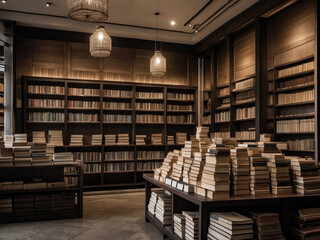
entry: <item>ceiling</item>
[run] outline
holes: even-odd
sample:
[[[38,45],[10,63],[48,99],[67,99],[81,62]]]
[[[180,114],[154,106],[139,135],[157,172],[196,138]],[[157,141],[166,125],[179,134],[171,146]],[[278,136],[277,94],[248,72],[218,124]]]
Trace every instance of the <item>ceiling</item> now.
[[[195,44],[225,23],[251,6],[260,0],[109,0],[109,17],[106,23],[107,32],[112,36],[152,40],[156,38],[156,18],[154,12],[160,12],[158,25],[159,29],[158,34],[165,42],[171,42],[189,44]],[[7,0],[7,3],[0,2],[0,13],[1,19],[16,21],[18,25],[70,31],[85,32],[89,33],[94,31],[96,24],[71,20],[67,16],[66,0],[48,0],[53,3],[50,7],[46,7],[46,0]],[[205,8],[200,14],[195,16],[204,6]],[[173,20],[177,23],[173,26],[169,23]],[[198,33],[195,32],[198,25]],[[194,15],[195,19],[190,20]],[[188,26],[190,21],[192,26]]]

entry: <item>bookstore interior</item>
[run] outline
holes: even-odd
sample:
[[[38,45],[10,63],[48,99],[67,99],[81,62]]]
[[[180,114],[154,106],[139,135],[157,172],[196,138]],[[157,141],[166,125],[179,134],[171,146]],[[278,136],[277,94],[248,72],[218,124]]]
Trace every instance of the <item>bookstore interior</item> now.
[[[0,239],[121,239],[222,240],[226,239],[293,240],[320,240],[320,221],[319,122],[318,71],[320,24],[320,2],[316,0],[183,0],[173,1],[139,0],[67,0],[35,1],[1,0],[0,8]]]

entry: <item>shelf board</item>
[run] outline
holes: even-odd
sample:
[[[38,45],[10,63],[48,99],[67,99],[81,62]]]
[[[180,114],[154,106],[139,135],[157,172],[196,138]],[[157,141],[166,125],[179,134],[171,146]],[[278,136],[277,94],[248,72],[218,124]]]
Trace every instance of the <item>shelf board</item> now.
[[[109,96],[105,96],[104,94],[103,98],[108,99],[119,99],[128,100],[132,100],[133,97],[121,97]]]
[[[217,88],[222,88],[230,86],[229,85],[229,83],[224,83],[226,84],[217,85]]]
[[[55,121],[57,122],[51,121],[29,121],[28,119],[27,123],[36,124],[64,124],[64,121],[59,122]]]
[[[303,102],[290,103],[288,104],[275,105],[276,108],[288,107],[295,106],[306,105],[310,105],[316,103],[313,101],[305,101]]]
[[[69,148],[100,148],[103,146],[101,145],[65,145],[62,147]]]
[[[249,88],[237,89],[232,90],[232,93],[236,93],[243,92],[251,90],[255,90],[255,87],[247,87]]]
[[[142,162],[155,161],[163,161],[164,159],[163,158],[155,159],[149,158],[151,159],[137,159],[137,162]]]
[[[230,119],[229,121],[225,121],[213,122],[216,124],[223,124],[230,123]]]
[[[291,152],[302,152],[311,153],[315,153],[315,150],[297,150],[285,149],[287,150],[282,150],[280,151]]]
[[[145,170],[136,170],[136,172],[141,173],[152,173],[155,171],[151,169],[147,169]]]
[[[194,114],[195,112],[194,111],[184,110],[179,110],[181,111],[177,110],[167,110],[167,113],[189,113]]]
[[[130,173],[134,173],[134,170],[129,170],[127,171],[112,171],[114,172],[109,171],[105,171],[102,173],[107,174],[117,174]]]
[[[303,58],[293,61],[288,62],[283,64],[280,64],[273,67],[275,68],[284,68],[288,66],[294,65],[298,65],[297,64],[310,61],[314,59],[314,55],[310,55],[308,56],[307,56]]]
[[[100,124],[100,122],[96,122],[82,121],[67,121],[68,124]]]
[[[314,132],[287,132],[283,133],[277,133],[274,135],[310,135],[316,133]]]
[[[149,101],[162,101],[163,103],[164,99],[162,98],[141,98],[137,97],[134,99],[138,100]]]
[[[222,107],[217,107],[217,110],[225,110],[230,109],[230,106],[226,106]]]
[[[65,96],[65,94],[51,93],[35,93],[27,92],[27,95],[32,95],[47,96]]]
[[[236,103],[232,106],[239,106],[248,105],[255,104],[256,100],[251,100],[249,101],[242,102],[238,103]]]
[[[182,147],[185,145],[183,144],[169,144],[166,146],[171,147]]]
[[[158,122],[160,123],[154,122],[136,122],[137,125],[163,125],[166,123],[162,122]]]
[[[280,89],[277,89],[275,92],[277,93],[288,92],[296,90],[303,89],[307,88],[314,87],[314,83],[310,83],[310,84],[299,85],[291,87],[284,88]]]
[[[83,161],[84,164],[95,164],[100,163],[101,165],[101,161]]]
[[[87,175],[94,175],[101,174],[101,172],[85,172],[82,174]]]
[[[207,126],[211,126],[211,123],[202,123],[202,125]]]
[[[112,109],[108,108],[110,109],[106,108],[103,108],[103,111],[118,112],[129,112],[134,110],[132,109]]]
[[[227,95],[221,95],[216,98],[220,99],[226,98],[230,97],[230,94],[225,94]]]
[[[295,74],[293,74],[286,76],[275,78],[275,81],[281,81],[293,78],[296,78],[308,75],[314,74],[314,70],[308,70],[310,71],[306,71]]]
[[[136,160],[132,159],[106,159],[108,160],[104,160],[104,163],[121,162],[133,162]]]
[[[70,97],[74,97],[87,98],[100,98],[100,95],[77,95],[69,94],[66,96]]]
[[[109,184],[93,185],[88,185],[84,186],[84,189],[87,190],[98,188],[118,187],[135,186],[143,186],[146,184],[144,183],[119,183],[117,184]]]
[[[255,74],[252,74],[248,75],[245,77],[240,78],[233,81],[233,83],[244,81],[252,78],[255,78]]]
[[[188,126],[189,125],[193,125],[196,123],[167,123],[167,125],[183,125]]]
[[[44,110],[64,110],[64,107],[38,107],[28,106],[27,109],[37,110],[37,109],[41,110],[39,109]]]
[[[100,108],[82,108],[78,107],[80,108],[76,107],[68,107],[67,110],[77,110],[92,111],[100,111]]]
[[[254,140],[252,139],[247,139],[243,140],[239,139],[236,139],[237,142],[255,142],[255,138]]]
[[[112,124],[117,125],[115,124],[126,125],[130,125],[133,123],[131,122],[103,122],[103,124]]]
[[[256,118],[249,118],[245,119],[241,119],[233,120],[234,122],[238,122],[251,121],[255,121]]]
[[[150,144],[146,144],[144,145],[136,145],[136,147],[143,147],[141,148],[146,147],[165,147],[166,145],[165,144],[157,145]]]
[[[313,117],[316,115],[313,113],[311,114],[306,114],[294,116],[290,116],[276,117],[277,120],[294,119],[296,119],[307,118]]]
[[[158,113],[162,113],[165,111],[163,110],[152,110],[144,109],[146,110],[142,109],[136,109],[135,112],[136,112],[140,113],[138,112],[144,113],[145,112]]]
[[[116,147],[120,147],[118,148],[123,147],[133,147],[136,145],[130,144],[125,145],[127,144],[115,144],[109,145],[111,144],[107,145],[103,145],[106,147],[113,147],[111,148]]]
[[[182,99],[177,99],[171,98],[167,98],[167,103],[168,101],[173,102],[194,102],[194,100],[190,100],[184,99],[186,100]]]

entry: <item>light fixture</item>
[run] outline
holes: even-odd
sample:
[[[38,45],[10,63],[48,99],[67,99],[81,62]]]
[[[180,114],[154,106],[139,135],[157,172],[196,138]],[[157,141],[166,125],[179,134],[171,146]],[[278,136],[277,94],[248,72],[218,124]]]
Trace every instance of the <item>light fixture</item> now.
[[[52,2],[47,2],[46,5],[46,7],[50,7],[52,4]]]
[[[156,17],[156,25],[157,29],[155,43],[155,52],[154,56],[150,59],[150,71],[153,76],[160,77],[165,75],[166,73],[166,60],[164,56],[162,55],[161,50],[157,50],[157,39],[159,39],[158,34],[158,19],[159,13],[157,12],[155,13]],[[161,46],[162,49],[162,44],[160,44]]]
[[[68,14],[69,17],[75,20],[93,22],[97,22],[101,23],[105,22],[108,18],[108,0],[67,0],[67,4]]]
[[[173,26],[177,23],[173,20],[171,22],[172,27]]]
[[[96,30],[94,32],[90,37],[90,52],[91,56],[96,57],[106,57],[110,56],[112,47],[112,42],[111,38],[107,33],[104,26],[97,26]]]
[[[6,0],[2,0],[2,3],[6,3],[7,1]]]

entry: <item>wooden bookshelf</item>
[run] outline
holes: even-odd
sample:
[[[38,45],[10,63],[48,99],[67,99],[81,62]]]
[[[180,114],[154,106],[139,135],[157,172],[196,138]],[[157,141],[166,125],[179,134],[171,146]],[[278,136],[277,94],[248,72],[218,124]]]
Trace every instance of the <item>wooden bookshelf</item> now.
[[[152,158],[138,159],[137,155],[139,151],[161,151],[165,153],[176,148],[181,148],[183,145],[167,145],[167,136],[175,136],[177,132],[188,132],[188,138],[195,133],[195,129],[197,117],[196,100],[197,88],[193,87],[118,82],[100,81],[29,77],[23,77],[24,93],[23,111],[24,121],[23,131],[27,133],[30,142],[33,131],[61,130],[63,132],[64,146],[55,147],[55,151],[80,153],[91,152],[101,152],[101,158],[96,161],[84,161],[84,190],[111,188],[118,185],[122,187],[135,187],[143,181],[142,174],[161,163],[165,155],[161,158]],[[89,139],[92,134],[103,134],[103,143],[99,146],[88,145],[87,140],[84,146],[69,146],[70,134],[83,134],[85,139]],[[64,121],[31,121],[27,118],[31,112],[64,113]],[[105,145],[104,136],[112,134],[129,134],[129,145]],[[42,104],[49,99],[55,99],[64,101],[62,106],[47,108],[45,104],[40,107],[28,105],[29,99],[43,99]],[[105,154],[109,152],[118,152],[132,151],[134,156],[127,159],[117,159],[107,160]],[[151,145],[151,137],[152,133],[162,133],[162,145]],[[69,120],[69,114],[79,114],[75,117],[81,117],[85,120],[88,114],[95,114],[95,118],[90,121],[82,121]],[[136,145],[136,135],[147,135],[146,145]],[[64,92],[57,95],[48,93],[51,86]],[[31,89],[46,89],[45,94],[34,94]],[[108,171],[112,164],[113,168],[119,167],[119,170]],[[126,169],[126,164],[131,167]]]

